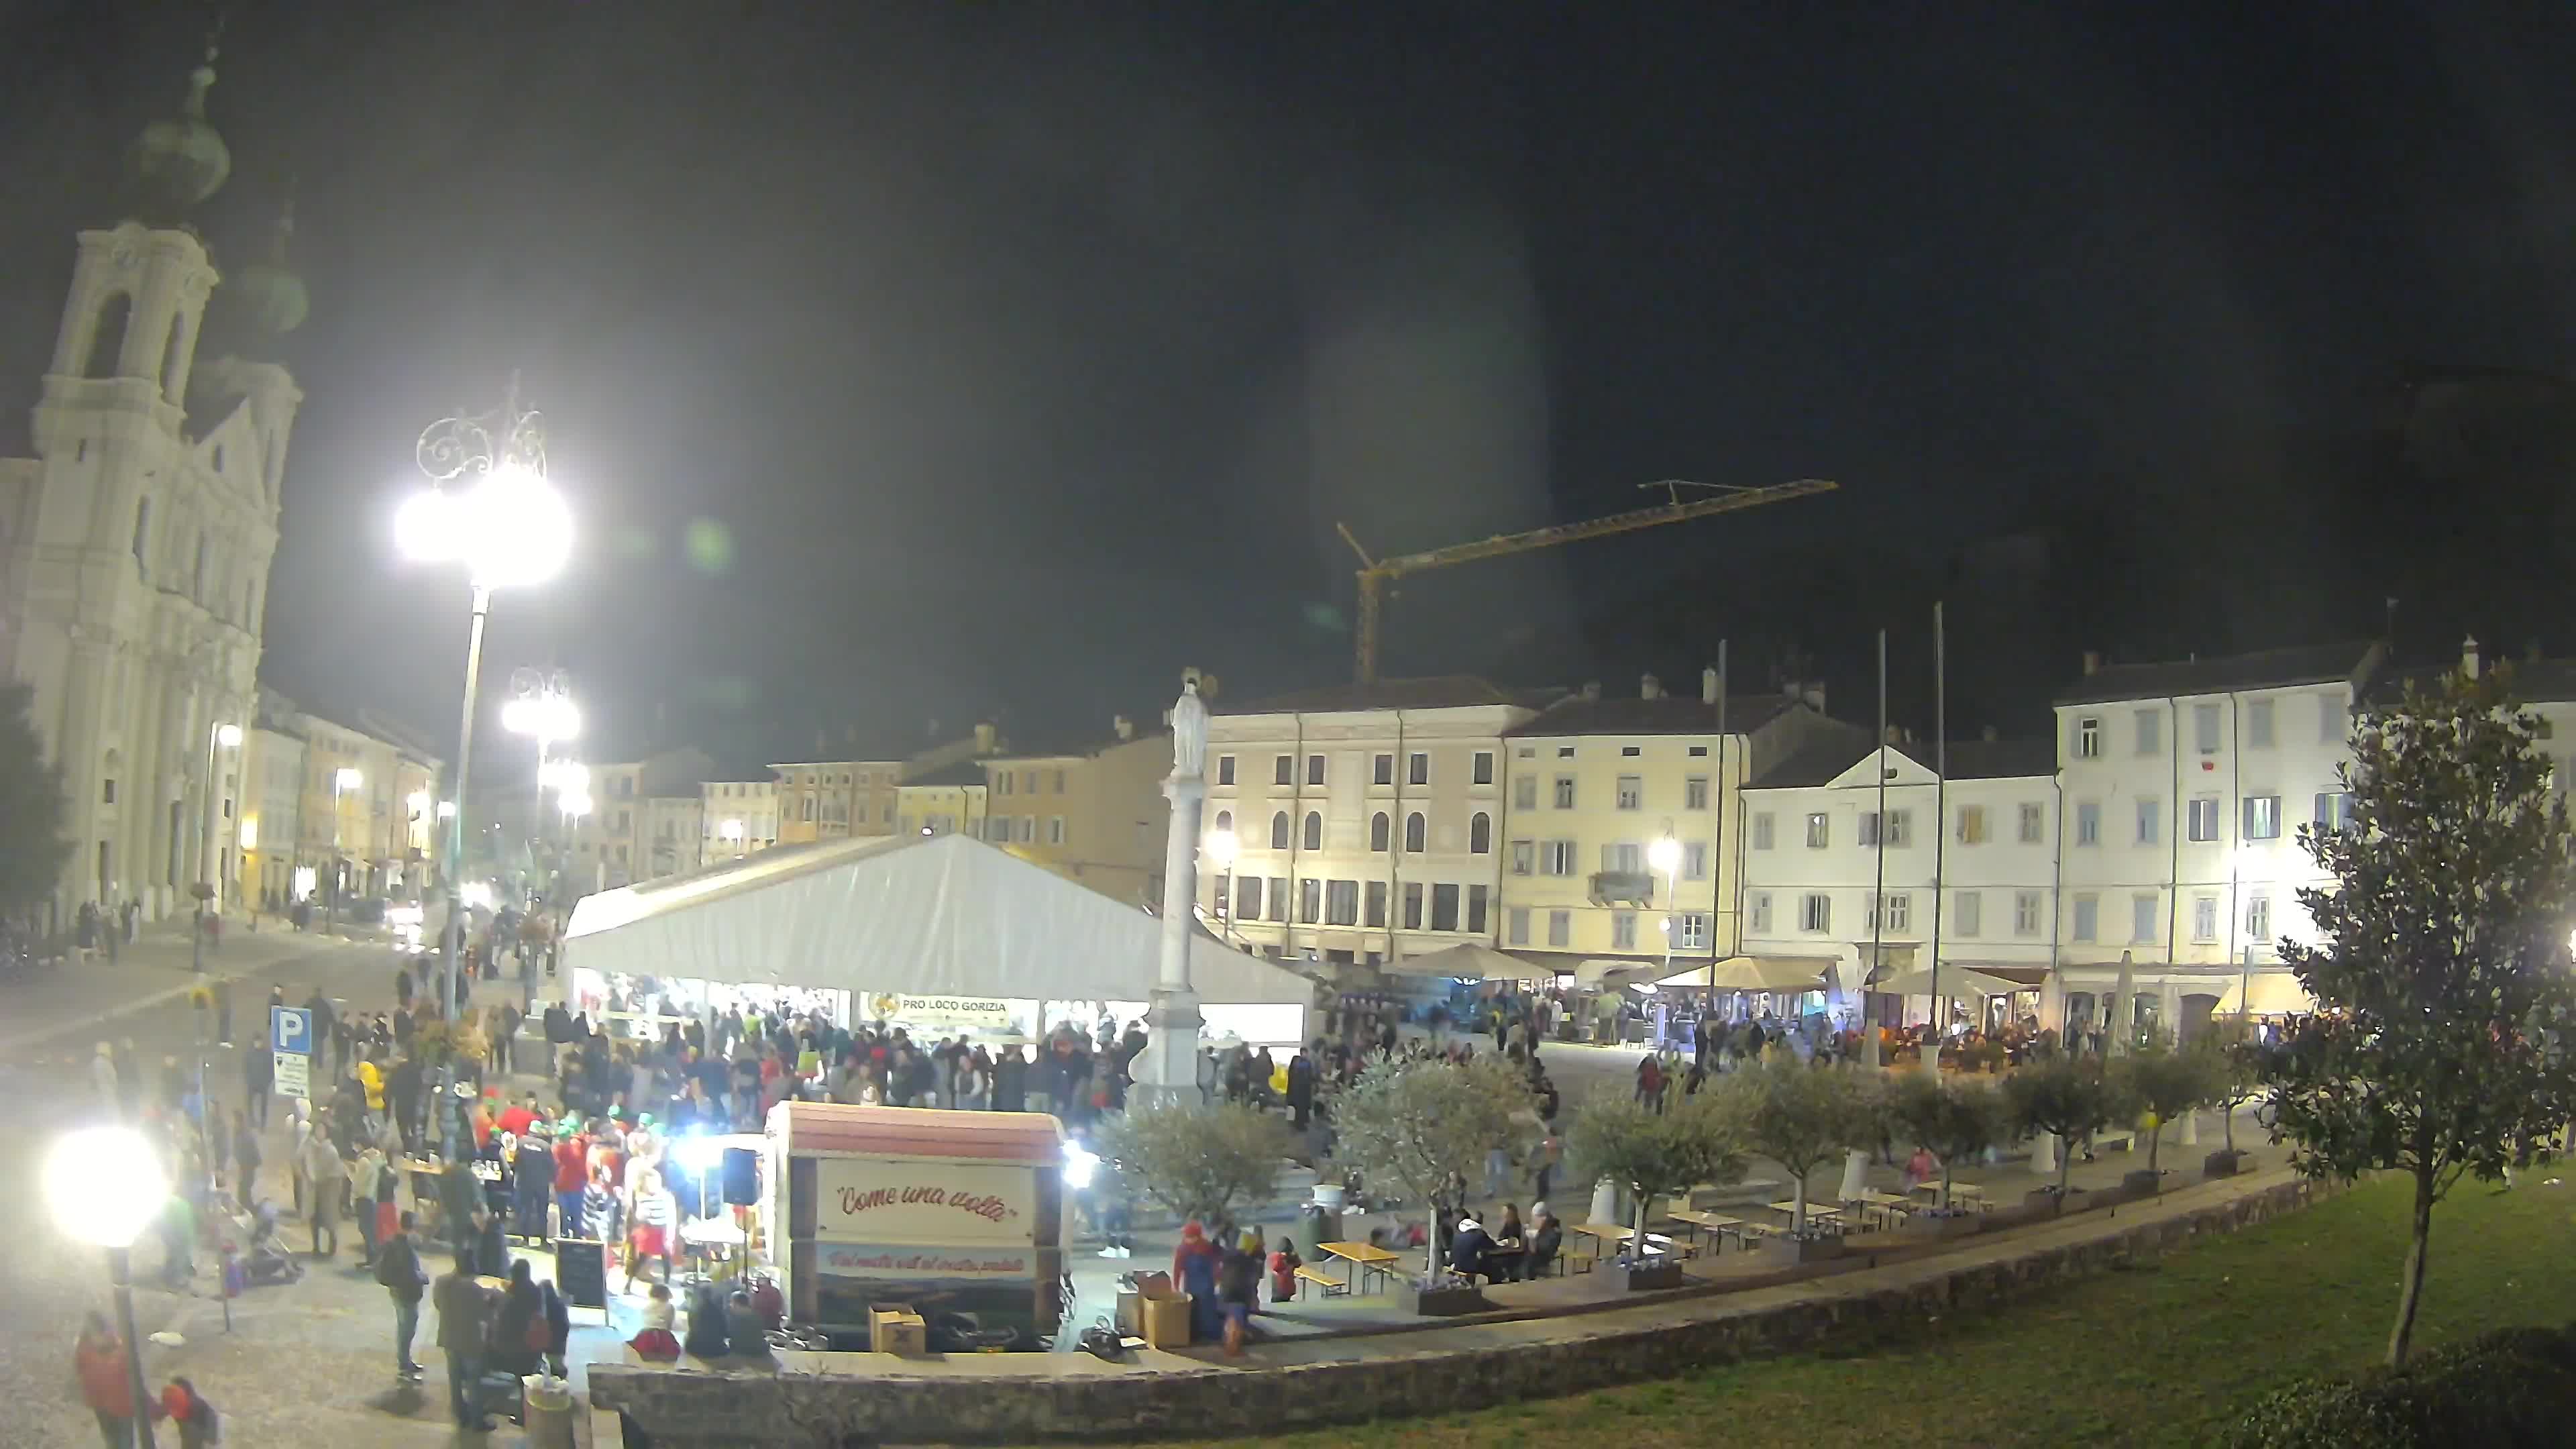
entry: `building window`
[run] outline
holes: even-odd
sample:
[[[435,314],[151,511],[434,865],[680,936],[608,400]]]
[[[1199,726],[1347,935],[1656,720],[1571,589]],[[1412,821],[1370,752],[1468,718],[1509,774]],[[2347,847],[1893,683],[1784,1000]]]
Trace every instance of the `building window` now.
[[[1291,848],[1291,825],[1289,816],[1285,811],[1275,812],[1271,824],[1271,849],[1283,851]]]
[[[2271,911],[2268,896],[2255,893],[2248,898],[2246,913],[2245,931],[2251,942],[2259,944],[2268,944],[2271,936]]]
[[[1623,758],[1638,758],[1643,753],[1640,746],[1623,746],[1620,752]]]
[[[1260,920],[1262,916],[1264,878],[1257,876],[1243,877],[1235,883],[1236,905],[1239,909],[1241,919]]]
[[[1554,779],[1553,798],[1554,808],[1562,810],[1575,808],[1576,788],[1574,776],[1560,775]]]
[[[1009,796],[1015,793],[1015,777],[1012,771],[1005,769],[997,772],[994,778],[995,793],[1004,796]]]
[[[1514,907],[1507,910],[1507,944],[1515,946],[1526,946],[1530,944],[1531,910],[1525,907]]]
[[[2250,796],[2244,800],[2244,838],[2254,840],[2278,839],[2281,829],[2280,799],[2277,795]]]
[[[1215,830],[1230,833],[1232,829],[1233,819],[1230,811],[1219,811],[1215,820]]]
[[[1389,849],[1391,836],[1389,815],[1385,812],[1376,812],[1372,818],[1370,830],[1370,849],[1374,852],[1383,852]]]
[[[1319,922],[1323,882],[1315,878],[1300,878],[1297,883],[1298,903],[1298,922],[1305,924],[1315,924]]]
[[[1323,835],[1323,824],[1320,812],[1310,811],[1305,815],[1303,834],[1303,848],[1308,851],[1318,851],[1322,849]]]
[[[116,780],[112,777],[102,779],[102,804],[113,806],[116,802]]]
[[[1232,786],[1236,784],[1236,757],[1232,755],[1223,755],[1218,758],[1218,776],[1217,783],[1222,786]]]
[[[1806,816],[1805,833],[1807,847],[1811,849],[1828,848],[1830,841],[1829,818],[1825,812],[1811,812]]]
[[[2268,699],[2247,702],[2244,718],[2245,743],[2248,748],[2271,748],[2274,744],[2274,728],[2275,716],[2274,703]]]
[[[1426,850],[1427,823],[1425,816],[1419,812],[1408,813],[1405,827],[1404,848],[1408,853],[1420,854]]]
[[[1567,948],[1570,944],[1570,910],[1556,909],[1549,911],[1547,944],[1554,948]]]
[[[1864,849],[1875,848],[1882,842],[1881,817],[1877,812],[1862,812],[1857,816],[1855,840],[1857,846]]]
[[[1534,842],[1526,840],[1517,840],[1510,843],[1510,868],[1512,875],[1527,876],[1534,874],[1536,853]]]
[[[1819,891],[1803,895],[1801,906],[1801,925],[1803,930],[1810,933],[1823,933],[1830,930],[1830,896]]]
[[[1490,854],[1492,837],[1492,823],[1489,814],[1480,811],[1471,815],[1469,847],[1471,854]]]
[[[1892,848],[1905,848],[1911,846],[1910,810],[1897,809],[1888,811],[1885,825],[1886,843]]]
[[[2084,893],[2074,896],[2071,934],[2076,941],[2089,943],[2096,940],[2098,933],[2098,895]]]
[[[1481,935],[1487,932],[1491,888],[1485,884],[1470,884],[1467,894],[1467,914],[1465,928],[1469,933]]]
[[[1541,874],[1554,877],[1567,877],[1575,874],[1577,843],[1572,840],[1549,840],[1541,843]]]
[[[1332,880],[1327,883],[1326,923],[1336,925],[1356,925],[1358,921],[1358,882],[1354,880]]]
[[[1758,812],[1752,818],[1752,841],[1754,849],[1767,851],[1773,849],[1775,828],[1774,817],[1771,812]]]
[[[2218,838],[2219,804],[2216,796],[2203,796],[2194,798],[2187,802],[2186,840],[2198,843],[2215,842]]]
[[[1279,923],[1286,923],[1289,904],[1289,880],[1283,877],[1271,877],[1269,881],[1269,911],[1268,920]]]
[[[2349,828],[2353,825],[2355,816],[2355,797],[2349,792],[2324,792],[2315,795],[2313,822],[2318,829],[2338,829]]]
[[[1364,925],[1373,928],[1383,928],[1387,923],[1387,882],[1372,880],[1365,883],[1365,904]]]
[[[2143,797],[2136,801],[2136,844],[2151,845],[2158,843],[2160,836],[2160,798]]]
[[[2145,944],[2153,942],[2156,936],[2158,900],[2152,893],[2133,894],[2131,940],[2132,944]]]
[[[2024,937],[2038,936],[2041,928],[2042,893],[2035,891],[2018,891],[2015,896],[2014,935]]]
[[[1635,874],[1643,872],[1643,846],[1634,842],[1604,843],[1601,850],[1601,869],[1606,872]]]
[[[1455,932],[1459,927],[1459,886],[1453,883],[1433,883],[1431,890],[1431,910],[1430,929],[1439,932]]]
[[[1472,766],[1471,783],[1475,785],[1490,785],[1494,783],[1495,756],[1493,752],[1479,751],[1472,755]]]
[[[1047,836],[1047,843],[1054,846],[1063,846],[1067,841],[1066,819],[1061,816],[1053,816],[1048,819]]]
[[[1910,906],[1911,898],[1909,892],[1895,892],[1886,897],[1887,929],[1892,932],[1910,931]]]
[[[1771,895],[1767,892],[1755,892],[1749,897],[1748,907],[1750,929],[1757,934],[1767,934],[1771,929]]]
[[[2134,723],[2137,754],[2144,756],[2152,756],[2161,753],[2161,731],[2162,711],[2155,709],[2141,709],[2134,712]]]
[[[1393,755],[1389,753],[1378,753],[1373,757],[1372,768],[1372,779],[1374,784],[1380,786],[1391,786],[1393,782]]]
[[[2076,722],[2073,743],[2073,754],[2080,759],[2095,759],[2100,757],[2101,720],[2097,717],[2084,717]]]
[[[2100,827],[2101,809],[2098,802],[2084,801],[2078,803],[2076,841],[2077,846],[2098,846],[2100,842]]]
[[[2214,894],[2198,894],[2193,899],[2193,941],[2202,943],[2213,942],[2217,937],[2219,913],[2219,900]]]
[[[1616,791],[1616,808],[1623,811],[1634,811],[1642,808],[1642,780],[1640,776],[1624,775],[1617,778]]]
[[[1294,782],[1294,761],[1292,756],[1282,754],[1275,757],[1274,764],[1274,784],[1281,786],[1292,786]]]
[[[2338,744],[2345,742],[2349,733],[2349,713],[2344,699],[2341,695],[2328,693],[2318,697],[2320,728],[2319,743]]]
[[[2018,806],[2018,838],[2022,843],[2031,844],[2041,843],[2044,839],[2045,821],[2044,808],[2040,803],[2024,802]]]
[[[1429,758],[1427,753],[1415,752],[1410,754],[1408,762],[1408,784],[1412,786],[1422,786],[1428,784]]]
[[[1575,757],[1576,752],[1574,747],[1570,745],[1563,745],[1556,748],[1556,757],[1562,759],[1570,759]]]
[[[1984,844],[1988,838],[1986,811],[1983,805],[1962,805],[1958,811],[1955,830],[1957,840],[1964,845]],[[1904,820],[1900,811],[1896,823],[1898,836],[1903,837],[1906,833]],[[1901,838],[1893,843],[1908,844],[1909,840]]]
[[[1684,844],[1681,871],[1682,879],[1699,882],[1707,878],[1708,862],[1708,848],[1706,842],[1693,841]]]
[[[2203,703],[2193,706],[2195,748],[2202,754],[2213,754],[2220,748],[2220,708],[2215,703]]]
[[[1704,810],[1709,808],[1709,779],[1704,776],[1691,776],[1685,780],[1685,809]]]
[[[1536,776],[1522,775],[1515,778],[1513,794],[1513,809],[1527,811],[1536,809],[1536,786],[1538,782]]]
[[[1307,756],[1306,784],[1311,787],[1320,787],[1326,783],[1325,764],[1326,757],[1320,753]]]
[[[1612,914],[1612,950],[1631,951],[1636,949],[1637,914],[1632,911],[1617,911]]]
[[[1977,937],[1982,931],[1982,894],[1976,891],[1962,891],[1955,893],[1953,901],[1953,927],[1960,936]]]

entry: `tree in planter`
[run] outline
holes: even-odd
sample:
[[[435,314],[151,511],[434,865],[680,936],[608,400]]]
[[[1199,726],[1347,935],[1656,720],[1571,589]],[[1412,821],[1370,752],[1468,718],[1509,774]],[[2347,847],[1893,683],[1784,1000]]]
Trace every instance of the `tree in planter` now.
[[[2242,1016],[2214,1018],[2192,1044],[2191,1050],[2201,1055],[2210,1093],[2208,1104],[2222,1109],[2224,1151],[2232,1160],[2238,1154],[2233,1139],[2233,1116],[2236,1109],[2261,1091],[2261,1049],[2250,1023]]]
[[[2045,1131],[2058,1137],[2062,1148],[2055,1192],[2062,1201],[2066,1193],[2077,1142],[2110,1122],[2119,1103],[2099,1057],[2058,1054],[2031,1061],[2003,1080],[2009,1121],[2016,1136]]]
[[[2205,1053],[2178,1050],[2159,1042],[2138,1048],[2116,1059],[2111,1070],[2111,1083],[2118,1107],[2152,1118],[2148,1129],[2150,1152],[2147,1172],[2159,1172],[2159,1151],[2164,1125],[2178,1116],[2208,1103],[2217,1094]]]
[[[1793,1175],[1793,1235],[1803,1237],[1808,1229],[1806,1177],[1845,1149],[1871,1142],[1879,1128],[1869,1119],[1873,1099],[1855,1067],[1819,1067],[1802,1062],[1786,1048],[1775,1048],[1729,1077],[1721,1094],[1752,1150],[1778,1162]]]
[[[1743,1130],[1724,1094],[1707,1091],[1683,1098],[1667,1112],[1656,1114],[1627,1096],[1604,1094],[1578,1108],[1569,1130],[1569,1148],[1579,1183],[1608,1179],[1628,1189],[1636,1202],[1630,1261],[1645,1264],[1645,1232],[1651,1203],[1704,1182],[1721,1184],[1739,1180],[1747,1166]]]
[[[1891,1114],[1900,1128],[1933,1153],[1941,1163],[1940,1209],[1946,1214],[1952,1206],[1952,1176],[1954,1161],[1978,1156],[2005,1139],[2010,1120],[2002,1094],[1993,1086],[1973,1080],[1937,1080],[1918,1074],[1908,1074],[1895,1085]]]
[[[1296,1143],[1283,1120],[1239,1104],[1145,1103],[1133,1100],[1126,1112],[1105,1117],[1098,1152],[1129,1193],[1155,1202],[1183,1220],[1230,1221],[1234,1205],[1266,1202],[1275,1192],[1281,1169]]]
[[[1337,1137],[1337,1155],[1361,1169],[1371,1181],[1397,1183],[1412,1201],[1432,1205],[1452,1172],[1463,1176],[1480,1170],[1488,1151],[1508,1148],[1522,1134],[1514,1114],[1535,1112],[1537,1103],[1524,1074],[1499,1057],[1480,1055],[1461,1065],[1434,1058],[1376,1061],[1329,1097],[1330,1117]],[[1426,1278],[1437,1277],[1439,1244],[1436,1228],[1428,1234]]]
[[[2341,776],[2353,808],[2343,828],[2302,828],[2300,839],[2332,884],[2298,893],[2321,944],[2284,943],[2282,955],[2321,1008],[2262,1056],[2274,1137],[2294,1142],[2293,1163],[2306,1175],[2348,1180],[2372,1168],[2402,1171],[2414,1181],[2410,1244],[2386,1361],[2403,1367],[2425,1277],[2433,1207],[2464,1174],[2497,1179],[2514,1163],[2556,1150],[2576,1102],[2576,982],[2570,975],[2567,914],[2576,882],[2576,839],[2539,742],[2540,721],[2515,707],[2508,669],[2479,678],[2454,673],[2429,692],[2411,687],[2394,709],[2358,722]]]
[[[45,759],[42,743],[29,718],[32,689],[23,683],[0,686],[0,914],[13,914],[40,903],[52,894],[73,846],[62,830],[65,805],[60,769]]]

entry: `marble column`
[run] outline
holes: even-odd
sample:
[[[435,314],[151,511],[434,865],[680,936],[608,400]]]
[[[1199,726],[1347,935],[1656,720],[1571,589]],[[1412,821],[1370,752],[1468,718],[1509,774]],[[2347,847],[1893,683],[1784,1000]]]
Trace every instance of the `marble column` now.
[[[1207,714],[1194,677],[1187,680],[1172,713],[1174,766],[1163,787],[1170,804],[1165,856],[1158,969],[1146,1022],[1147,1044],[1133,1072],[1138,1094],[1151,1103],[1176,1103],[1197,1101],[1196,1056],[1203,1018],[1189,976],[1189,957],[1195,925],[1196,859],[1203,801]]]

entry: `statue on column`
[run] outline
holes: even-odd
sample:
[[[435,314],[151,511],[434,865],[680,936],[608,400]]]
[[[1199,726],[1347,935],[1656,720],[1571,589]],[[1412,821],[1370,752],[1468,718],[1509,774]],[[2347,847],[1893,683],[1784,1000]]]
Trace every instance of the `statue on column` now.
[[[1204,775],[1208,722],[1208,712],[1199,695],[1197,677],[1191,675],[1184,678],[1183,693],[1174,705],[1171,724],[1173,737],[1174,775],[1180,778],[1194,778]]]

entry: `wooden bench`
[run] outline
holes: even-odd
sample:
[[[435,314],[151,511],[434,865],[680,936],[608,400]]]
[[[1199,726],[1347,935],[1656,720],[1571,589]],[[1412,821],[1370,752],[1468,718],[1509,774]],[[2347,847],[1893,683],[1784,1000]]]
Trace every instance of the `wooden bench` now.
[[[2134,1153],[2137,1135],[2134,1129],[2122,1128],[2098,1133],[2090,1139],[2090,1145],[2097,1153],[2109,1150],[2115,1142],[2120,1150]]]
[[[1351,1283],[1335,1277],[1314,1266],[1301,1264],[1294,1270],[1294,1277],[1297,1281],[1318,1285],[1323,1297],[1347,1296],[1351,1291]]]

